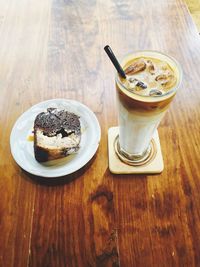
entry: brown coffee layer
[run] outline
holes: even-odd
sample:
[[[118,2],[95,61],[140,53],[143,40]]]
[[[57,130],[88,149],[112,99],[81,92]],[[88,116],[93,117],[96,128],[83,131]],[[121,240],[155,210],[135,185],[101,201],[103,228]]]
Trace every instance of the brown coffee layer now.
[[[158,97],[156,102],[144,101],[146,100],[141,101],[132,97],[130,97],[126,94],[119,88],[118,84],[116,84],[117,94],[118,97],[121,104],[127,109],[133,112],[140,113],[146,113],[145,117],[146,116],[158,115],[158,114],[163,112],[167,109],[175,94],[170,95],[170,96],[163,100],[162,97],[159,102]]]

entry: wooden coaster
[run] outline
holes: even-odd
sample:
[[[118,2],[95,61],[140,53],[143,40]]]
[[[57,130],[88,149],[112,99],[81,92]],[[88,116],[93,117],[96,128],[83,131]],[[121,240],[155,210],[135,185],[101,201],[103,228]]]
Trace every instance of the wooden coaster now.
[[[108,148],[109,164],[109,168],[112,173],[117,174],[142,174],[149,173],[151,174],[160,173],[163,171],[164,167],[162,154],[160,144],[158,132],[156,131],[153,137],[154,142],[156,146],[156,152],[154,157],[147,163],[143,165],[139,166],[132,166],[125,163],[120,160],[115,151],[114,146],[115,140],[119,133],[118,128],[119,127],[113,127],[108,129]]]

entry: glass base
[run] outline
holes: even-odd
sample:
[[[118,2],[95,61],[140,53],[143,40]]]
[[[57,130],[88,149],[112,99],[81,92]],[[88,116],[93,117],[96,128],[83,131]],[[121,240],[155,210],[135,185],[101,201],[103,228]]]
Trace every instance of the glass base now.
[[[126,152],[120,147],[119,140],[119,136],[118,134],[114,141],[114,146],[115,152],[119,158],[120,160],[129,165],[135,166],[139,166],[144,165],[148,163],[154,159],[156,154],[156,145],[154,140],[152,139],[149,146],[142,155],[133,155]]]

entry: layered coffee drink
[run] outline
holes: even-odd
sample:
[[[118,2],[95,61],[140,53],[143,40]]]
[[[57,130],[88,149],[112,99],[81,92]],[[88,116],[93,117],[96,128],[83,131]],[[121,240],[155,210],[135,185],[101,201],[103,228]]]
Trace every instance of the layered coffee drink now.
[[[126,79],[122,78],[117,74],[116,79],[116,86],[118,103],[119,119],[119,146],[120,152],[129,159],[136,162],[147,156],[149,152],[150,142],[153,136],[153,135],[176,93],[181,81],[181,68],[175,59],[161,53],[153,51],[139,51],[125,57],[121,64],[122,67],[126,75]]]

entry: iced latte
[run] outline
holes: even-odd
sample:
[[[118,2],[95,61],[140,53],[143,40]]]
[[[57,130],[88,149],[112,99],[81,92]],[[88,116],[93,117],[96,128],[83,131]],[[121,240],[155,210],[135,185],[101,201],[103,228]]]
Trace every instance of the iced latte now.
[[[148,154],[151,139],[161,120],[168,108],[181,82],[181,70],[179,64],[172,58],[158,52],[150,51],[140,51],[133,54],[127,55],[121,63],[121,65],[126,75],[126,79],[122,78],[117,74],[116,79],[116,83],[119,117],[119,147],[120,151],[124,156],[133,161],[139,161]]]

